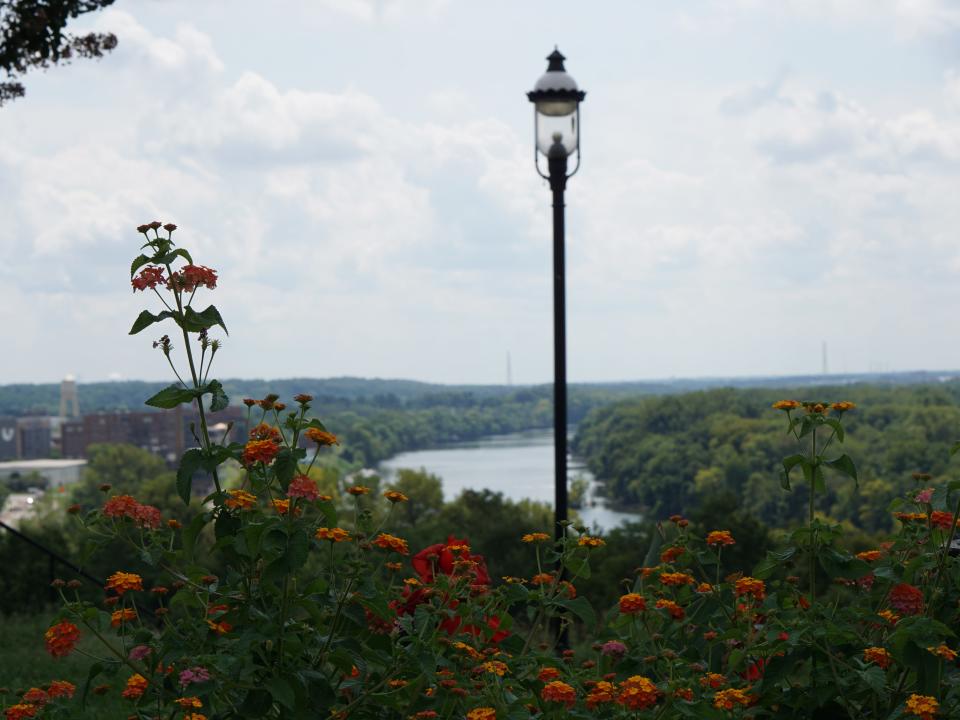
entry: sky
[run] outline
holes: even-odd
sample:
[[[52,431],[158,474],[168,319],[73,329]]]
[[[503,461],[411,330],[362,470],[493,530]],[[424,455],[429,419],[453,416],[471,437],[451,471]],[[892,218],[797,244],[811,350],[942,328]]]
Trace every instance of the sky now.
[[[568,374],[572,381],[819,373],[826,342],[830,372],[960,368],[960,337],[954,332],[960,291],[960,2],[945,0],[608,0],[587,3],[570,0],[271,0],[118,0],[109,10],[84,16],[71,28],[113,31],[120,45],[110,56],[24,76],[28,94],[0,110],[0,383],[168,378],[169,369],[151,343],[163,330],[126,335],[140,309],[159,310],[159,299],[130,292],[129,265],[142,243],[135,226],[155,219],[179,225],[173,238],[220,274],[219,286],[197,300],[217,304],[230,330],[212,374],[223,377],[366,376],[458,383],[504,383],[509,352],[515,384],[552,381],[552,240],[549,189],[534,169],[532,106],[526,98],[557,44],[582,90],[582,166],[567,188]]]

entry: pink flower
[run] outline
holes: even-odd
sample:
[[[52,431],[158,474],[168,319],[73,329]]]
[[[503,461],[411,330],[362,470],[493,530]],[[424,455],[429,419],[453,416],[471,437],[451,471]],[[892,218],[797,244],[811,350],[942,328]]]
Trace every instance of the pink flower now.
[[[601,653],[610,656],[619,657],[626,653],[627,647],[621,642],[613,640],[605,643],[601,646]]]
[[[919,504],[929,504],[931,500],[932,496],[934,492],[934,488],[926,488],[926,489],[919,491],[915,497],[914,501]]]
[[[319,496],[319,492],[315,481],[305,475],[296,475],[288,487],[287,496],[291,498],[302,498],[311,501],[316,500]]]
[[[201,683],[210,680],[210,673],[204,668],[199,666],[183,670],[179,675],[179,679],[181,686],[185,687],[193,683]]]
[[[146,645],[139,645],[132,648],[128,656],[130,660],[138,661],[143,659],[152,652],[152,648]]]

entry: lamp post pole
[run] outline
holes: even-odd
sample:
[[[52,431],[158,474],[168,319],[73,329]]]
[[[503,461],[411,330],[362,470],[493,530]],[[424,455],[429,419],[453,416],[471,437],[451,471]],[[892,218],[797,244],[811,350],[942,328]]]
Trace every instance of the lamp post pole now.
[[[555,494],[555,514],[554,533],[557,540],[562,539],[568,517],[567,466],[567,390],[566,367],[565,288],[565,206],[564,195],[567,177],[567,152],[559,142],[555,142],[548,157],[549,180],[553,199],[553,283],[554,305],[554,394]]]

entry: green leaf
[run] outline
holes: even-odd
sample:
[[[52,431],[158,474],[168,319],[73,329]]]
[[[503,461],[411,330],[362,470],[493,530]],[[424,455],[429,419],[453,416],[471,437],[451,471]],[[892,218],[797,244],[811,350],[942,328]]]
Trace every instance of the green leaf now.
[[[131,279],[137,271],[138,270],[145,265],[149,264],[152,261],[145,255],[141,254],[135,258],[132,262],[130,272]]]
[[[826,492],[826,488],[825,477],[821,465],[818,464],[814,469],[813,478],[814,476],[814,490],[821,493]]]
[[[753,576],[762,579],[766,578],[776,569],[791,559],[796,554],[798,549],[795,547],[789,547],[780,551],[768,551],[766,559],[760,562],[753,570]]]
[[[185,308],[184,313],[183,328],[190,332],[197,332],[218,325],[223,328],[224,332],[229,335],[228,331],[220,314],[215,306],[211,305],[201,312],[197,312],[190,307]]]
[[[844,441],[845,433],[843,427],[841,423],[838,419],[834,418],[827,418],[824,423],[831,427],[835,431],[838,441],[842,443]]]
[[[298,462],[305,457],[306,451],[302,448],[296,448],[292,451],[287,448],[283,448],[276,456],[273,467],[277,478],[284,492],[292,480],[297,469]]]
[[[164,311],[155,315],[144,309],[140,314],[135,321],[128,334],[133,335],[137,334],[147,327],[155,323],[165,319],[175,317],[175,314],[169,311]]]
[[[879,694],[883,692],[886,686],[886,673],[879,667],[873,666],[866,669],[858,671],[858,674],[864,683],[874,692]]]
[[[589,602],[585,597],[579,597],[572,599],[560,599],[554,600],[552,604],[568,610],[575,614],[578,617],[591,629],[596,625],[596,614]]]
[[[285,707],[293,710],[295,703],[295,697],[293,689],[289,683],[282,678],[276,677],[267,681],[266,686],[273,698],[279,703]]]
[[[578,552],[568,557],[563,564],[571,572],[573,577],[578,578],[589,579],[591,575],[589,564],[588,554],[584,551],[582,554]]]
[[[216,380],[212,380],[206,387],[206,392],[211,393],[210,411],[217,412],[223,410],[229,405],[229,399],[224,391],[221,383]]]
[[[849,476],[854,480],[858,487],[858,478],[856,468],[851,458],[848,455],[844,454],[833,460],[823,463],[827,466]]]
[[[198,448],[194,448],[186,451],[182,457],[177,471],[176,482],[177,491],[184,503],[189,505],[191,496],[193,474],[198,470],[205,466],[205,458],[202,450]]]
[[[160,265],[170,265],[178,256],[184,258],[189,264],[193,264],[192,258],[188,251],[182,248],[178,248],[164,255],[160,256],[154,258],[153,263]]]
[[[177,385],[171,385],[159,392],[150,398],[145,402],[146,405],[163,409],[171,409],[180,404],[192,402],[197,396],[197,391]]]
[[[95,662],[89,669],[81,697],[81,709],[85,709],[88,695],[92,681],[105,669],[103,664],[99,662]]]
[[[958,441],[951,446],[950,450],[950,454],[951,456],[955,455],[959,450],[960,452],[960,441]]]
[[[785,490],[789,491],[791,489],[789,477],[791,470],[799,464],[803,464],[806,460],[805,456],[801,454],[795,454],[782,459],[783,471],[781,474],[781,487]]]

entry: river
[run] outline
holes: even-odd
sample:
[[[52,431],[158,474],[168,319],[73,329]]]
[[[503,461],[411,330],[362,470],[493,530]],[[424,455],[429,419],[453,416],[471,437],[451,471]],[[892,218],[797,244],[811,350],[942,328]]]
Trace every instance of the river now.
[[[401,453],[382,462],[378,469],[388,482],[400,468],[423,469],[442,478],[444,500],[453,500],[465,489],[489,489],[515,501],[526,498],[553,504],[554,490],[553,430],[532,430],[448,445],[438,448]],[[573,478],[581,475],[591,483],[584,506],[577,510],[582,521],[591,528],[608,530],[641,517],[637,514],[620,512],[606,507],[605,500],[594,492],[596,481],[577,457],[568,462],[568,477]]]

